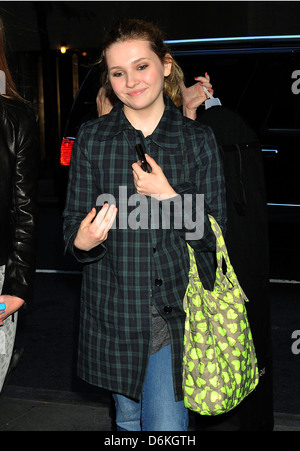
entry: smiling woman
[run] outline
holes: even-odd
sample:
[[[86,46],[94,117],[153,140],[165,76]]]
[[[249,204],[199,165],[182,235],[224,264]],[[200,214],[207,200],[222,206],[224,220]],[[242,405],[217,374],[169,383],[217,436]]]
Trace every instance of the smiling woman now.
[[[171,55],[163,39],[163,35],[160,29],[159,29],[152,24],[144,22],[141,20],[128,20],[126,21],[121,21],[113,28],[113,32],[106,35],[103,42],[103,46],[104,50],[100,59],[99,62],[103,67],[102,85],[105,87],[108,97],[114,96],[115,94],[109,81],[108,72],[108,68],[105,54],[112,44],[134,41],[136,41],[148,43],[150,49],[158,58],[162,64],[171,63],[171,71],[169,75],[164,78],[164,93],[169,96],[176,106],[180,106],[182,103],[182,97],[180,88],[180,84],[184,77],[182,70]],[[143,64],[140,64],[140,70],[143,70]]]
[[[211,212],[221,226],[225,224],[225,193],[222,167],[215,139],[209,128],[184,117],[175,104],[180,103],[180,90],[181,72],[163,42],[161,31],[151,24],[137,20],[125,20],[118,23],[104,39],[102,62],[104,69],[105,92],[113,91],[117,101],[109,113],[85,124],[80,129],[72,155],[64,220],[64,236],[67,248],[84,266],[81,310],[78,370],[79,376],[88,382],[111,391],[115,401],[118,430],[181,431],[188,428],[188,413],[183,401],[182,384],[182,363],[184,320],[183,299],[188,282],[189,264],[187,241],[193,248],[205,283],[209,286],[214,280],[214,261],[215,239],[210,227],[207,211]],[[128,199],[138,199],[148,206],[153,200],[161,202],[158,220],[153,224],[148,208],[146,221],[150,228],[124,226],[134,213],[132,202],[127,201],[128,209],[122,211],[119,190],[125,188]],[[190,196],[189,216],[178,226],[173,210],[169,216],[170,226],[164,227],[162,214],[167,203],[183,199],[186,193]],[[205,195],[204,232],[201,238],[187,238],[192,218],[197,218],[197,199],[200,194]],[[141,145],[152,172],[145,172],[137,161],[136,145]],[[96,216],[96,210],[92,208],[99,198],[108,195],[116,200],[117,208],[104,204]],[[185,203],[176,202],[183,209]]]
[[[145,136],[150,135],[156,127],[164,111],[163,90],[164,78],[170,75],[172,64],[172,60],[169,54],[165,55],[163,63],[153,51],[148,41],[134,40],[113,43],[105,52],[105,56],[108,69],[108,78],[116,95],[124,103],[124,112],[127,118],[134,127],[142,131]]]

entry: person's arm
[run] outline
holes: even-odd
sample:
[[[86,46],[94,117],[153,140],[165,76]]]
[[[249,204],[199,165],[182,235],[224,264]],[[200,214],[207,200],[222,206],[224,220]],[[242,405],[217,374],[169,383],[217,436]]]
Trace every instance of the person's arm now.
[[[74,241],[74,245],[79,251],[83,251],[88,252],[104,242],[107,239],[108,233],[111,228],[116,217],[117,211],[117,207],[113,204],[111,205],[105,204],[98,213],[96,216],[96,210],[94,207],[82,221],[78,230]]]
[[[93,178],[93,174],[86,150],[85,135],[85,128],[83,124],[80,130],[73,149],[71,162],[69,172],[69,177],[65,210],[63,214],[63,232],[65,244],[65,251],[67,250],[81,263],[85,263],[95,261],[102,258],[106,253],[105,241],[118,210],[112,205],[109,210],[105,204],[96,217],[95,203],[99,194],[96,190]]]
[[[212,214],[222,228],[225,227],[226,218],[225,185],[222,164],[217,144],[214,136],[210,128],[205,126],[199,133],[193,135],[188,146],[200,149],[196,152],[196,163],[198,168],[194,182],[189,181],[180,183],[174,186],[170,185],[160,166],[150,156],[146,154],[146,158],[152,169],[152,173],[147,173],[142,170],[137,162],[132,165],[134,181],[138,193],[152,197],[158,201],[167,202],[170,200],[182,209],[182,215],[183,221],[181,227],[174,227],[176,219],[173,213],[170,216],[174,229],[183,239],[189,242],[196,252],[210,251],[214,250],[215,244],[215,237],[211,229],[208,214]],[[200,195],[204,195],[204,201],[202,205]]]
[[[189,243],[194,249],[196,253],[209,252],[214,250],[215,246],[215,237],[211,229],[210,223],[208,215],[212,215],[217,221],[224,231],[226,223],[226,209],[225,184],[222,161],[215,137],[211,129],[206,126],[202,126],[202,131],[196,134],[187,132],[187,136],[190,140],[186,147],[192,147],[199,150],[195,154],[196,160],[186,161],[186,165],[190,164],[196,169],[194,179],[190,181],[189,180],[176,184],[173,188],[181,197],[185,202],[183,215],[186,223],[190,226],[188,231],[186,226],[177,231],[183,239]]]
[[[15,167],[15,171],[11,196],[12,196],[10,213],[11,237],[11,244],[5,267],[5,277],[0,302],[4,302],[6,306],[5,318],[6,317],[18,310],[24,303],[31,304],[33,297],[33,286],[36,261],[37,231],[37,204],[36,195],[38,172],[38,158],[36,128],[36,122],[33,112],[27,110],[20,115],[20,124],[15,131],[15,150],[16,156]]]

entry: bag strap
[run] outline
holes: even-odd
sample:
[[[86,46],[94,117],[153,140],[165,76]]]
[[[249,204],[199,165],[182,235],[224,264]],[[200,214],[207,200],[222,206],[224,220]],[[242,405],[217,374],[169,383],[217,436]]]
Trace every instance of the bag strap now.
[[[230,260],[228,252],[222,231],[218,223],[212,215],[208,215],[211,225],[211,227],[215,235],[216,239],[216,258],[219,271],[223,272],[223,258],[226,264],[227,270],[233,269]],[[189,252],[190,262],[190,268],[189,277],[194,276],[199,276],[194,252],[193,248],[187,243],[188,248]]]
[[[213,216],[209,215],[208,215],[211,225],[211,226],[216,238],[216,257],[219,268],[222,267],[222,259],[224,258],[227,268],[231,267],[231,264],[228,252],[222,231],[219,225]]]
[[[231,280],[231,283],[237,283],[245,301],[249,301],[247,297],[239,283],[233,267],[232,267],[227,249],[221,228],[213,216],[208,215],[211,225],[213,231],[216,237],[216,256],[218,267],[219,272],[224,274],[223,269],[223,257],[227,267],[226,275],[229,271],[231,276],[236,280]],[[192,247],[187,243],[187,246],[189,251],[190,263],[190,267],[189,278],[196,277],[200,279],[197,267],[194,251]],[[185,302],[185,311],[187,305]]]
[[[216,239],[216,256],[218,264],[218,266],[222,267],[222,257],[224,257],[226,263],[229,267],[231,265],[227,249],[221,228],[213,216],[209,215],[208,215],[211,225],[211,227],[215,235]],[[190,262],[190,266],[196,264],[196,261],[193,248],[187,243],[188,248],[189,252]]]

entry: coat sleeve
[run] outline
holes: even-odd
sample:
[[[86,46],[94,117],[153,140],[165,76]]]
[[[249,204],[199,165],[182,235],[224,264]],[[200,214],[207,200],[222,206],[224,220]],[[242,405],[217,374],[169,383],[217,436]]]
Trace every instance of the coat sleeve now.
[[[86,148],[85,124],[80,129],[73,149],[70,167],[66,201],[63,217],[63,231],[65,246],[65,252],[69,251],[80,263],[89,263],[101,259],[106,253],[106,248],[105,244],[101,244],[88,252],[77,249],[74,245],[76,235],[82,221],[91,210],[96,205],[97,193],[93,177],[93,173],[88,156],[88,152]]]
[[[16,119],[14,116],[13,135],[13,150],[15,155],[14,172],[12,187],[12,195],[9,216],[11,239],[9,250],[5,267],[5,279],[2,291],[2,294],[7,294],[19,297],[24,300],[26,304],[31,303],[33,298],[33,288],[36,263],[37,231],[37,201],[36,196],[38,172],[38,167],[39,163],[35,117],[32,111],[26,108],[25,113],[20,109],[21,113]]]
[[[178,184],[174,188],[183,200],[183,225],[179,232],[182,238],[190,244],[196,252],[210,252],[215,250],[215,236],[211,229],[210,222],[208,216],[210,214],[215,218],[224,232],[226,225],[226,197],[225,182],[222,163],[220,154],[216,140],[212,131],[209,127],[203,126],[201,134],[196,134],[196,140],[191,136],[189,145],[194,147],[195,151],[195,160],[191,159],[192,152],[185,157],[186,164],[191,166],[196,164],[197,167],[194,180],[192,181],[188,180]]]
[[[198,137],[196,147],[196,162],[197,168],[194,181],[185,181],[174,188],[182,196],[188,193],[191,197],[191,216],[197,220],[197,194],[203,195],[202,221],[203,228],[201,236],[189,239],[191,235],[187,235],[187,231],[183,228],[180,236],[194,248],[199,275],[206,289],[212,290],[215,278],[215,262],[216,240],[209,221],[208,214],[212,215],[217,221],[224,234],[226,226],[226,196],[225,181],[222,162],[219,150],[213,133],[210,128],[206,126],[202,128],[203,134]],[[195,161],[191,160],[186,164],[195,164]],[[184,212],[183,216],[188,213]],[[199,224],[195,225],[199,228]]]

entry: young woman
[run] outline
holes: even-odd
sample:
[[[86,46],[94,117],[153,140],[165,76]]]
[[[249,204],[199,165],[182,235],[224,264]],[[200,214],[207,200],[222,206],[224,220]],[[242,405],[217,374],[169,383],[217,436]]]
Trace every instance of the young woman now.
[[[214,282],[213,258],[215,242],[207,216],[209,211],[223,227],[225,220],[225,198],[223,173],[216,143],[211,130],[194,121],[184,118],[173,102],[178,103],[182,73],[165,46],[160,30],[151,24],[137,20],[123,20],[116,24],[103,41],[103,61],[106,73],[107,89],[111,88],[119,100],[110,113],[83,125],[78,135],[72,157],[67,199],[64,215],[64,234],[67,248],[80,262],[84,263],[81,308],[78,368],[79,376],[88,382],[112,391],[116,407],[116,422],[119,430],[145,430],[182,431],[188,428],[188,414],[183,404],[182,387],[182,358],[184,323],[185,316],[182,303],[188,282],[189,264],[187,239],[195,251],[200,273],[208,287]],[[196,209],[199,194],[204,194],[204,234],[190,236],[192,220],[199,213]],[[136,144],[144,146],[151,172],[145,172],[137,161]],[[164,212],[170,207],[168,227],[160,223]],[[185,208],[183,201],[188,193],[192,208]],[[95,206],[100,204],[108,200],[97,214]],[[176,208],[180,205],[182,210],[174,214],[171,204]],[[178,219],[181,212],[183,219],[179,228]]]

